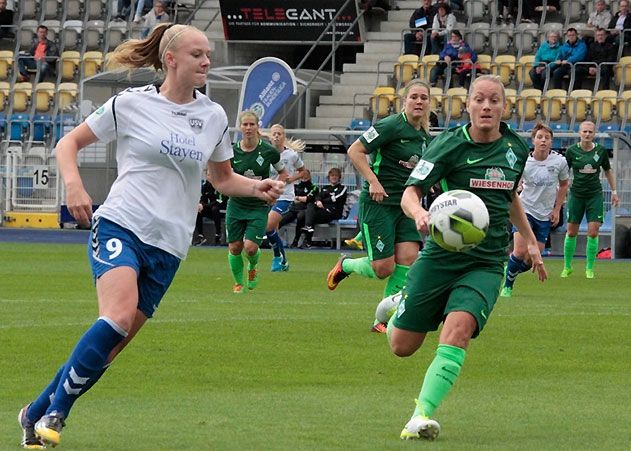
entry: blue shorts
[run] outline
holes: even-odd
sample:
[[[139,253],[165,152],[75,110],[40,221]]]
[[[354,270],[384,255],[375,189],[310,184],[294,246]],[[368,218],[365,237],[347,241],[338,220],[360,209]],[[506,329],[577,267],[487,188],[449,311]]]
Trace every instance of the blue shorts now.
[[[546,243],[548,237],[551,231],[552,224],[550,220],[542,221],[535,218],[526,212],[526,216],[536,238],[537,242]],[[518,232],[517,228],[513,225],[513,232]]]
[[[111,269],[119,267],[131,267],[136,271],[139,297],[137,308],[143,312],[147,318],[151,318],[171,283],[180,264],[180,259],[169,253],[156,247],[141,242],[134,233],[104,218],[96,218],[92,225],[88,250],[88,256],[95,281]]]
[[[270,211],[274,211],[281,215],[282,215],[288,212],[293,202],[288,200],[278,200],[273,206]]]

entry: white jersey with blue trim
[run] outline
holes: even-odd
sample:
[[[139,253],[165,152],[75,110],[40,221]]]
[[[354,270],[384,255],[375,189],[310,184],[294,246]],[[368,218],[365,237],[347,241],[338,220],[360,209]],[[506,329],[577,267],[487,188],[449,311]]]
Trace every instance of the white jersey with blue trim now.
[[[545,160],[538,160],[533,157],[532,154],[528,157],[522,177],[523,188],[520,197],[526,212],[538,220],[543,221],[549,220],[555,204],[556,196],[559,182],[569,179],[569,169],[566,161],[564,157],[557,153],[552,151]]]
[[[194,94],[194,100],[189,103],[180,105],[172,102],[160,94],[155,85],[136,88],[130,88],[111,98],[84,121],[101,142],[117,141],[116,154],[118,174],[105,201],[95,213],[95,217],[104,217],[133,232],[144,243],[157,247],[182,259],[186,257],[192,238],[200,192],[199,184],[208,161],[221,162],[232,158],[233,152],[228,133],[228,123],[226,114],[222,107],[197,90]]]
[[[283,164],[285,169],[290,177],[294,176],[299,168],[303,168],[304,164],[299,154],[292,149],[286,148],[281,153],[281,161]],[[283,194],[278,198],[281,200],[294,201],[295,197],[295,191],[294,186],[295,182],[290,183],[286,183]]]

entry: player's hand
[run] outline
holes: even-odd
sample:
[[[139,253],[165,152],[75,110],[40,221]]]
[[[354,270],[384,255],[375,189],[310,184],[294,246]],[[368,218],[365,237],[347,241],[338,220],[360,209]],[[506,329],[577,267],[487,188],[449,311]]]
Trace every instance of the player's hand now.
[[[557,225],[559,221],[560,217],[560,212],[556,210],[553,210],[550,216],[550,220],[553,227]]]
[[[532,272],[535,273],[536,272],[538,276],[538,279],[542,282],[547,279],[547,271],[546,271],[538,244],[536,242],[528,245],[528,251],[532,265]]]
[[[280,196],[284,191],[285,183],[282,181],[267,179],[258,181],[254,186],[254,196],[258,198],[263,200],[268,203],[274,203]]]
[[[414,218],[416,227],[422,234],[429,235],[429,212],[422,208],[414,214]]]
[[[611,202],[613,206],[617,207],[619,204],[619,198],[617,194],[612,194],[611,198]]]
[[[203,210],[203,205],[202,203],[198,203],[198,205],[197,209],[198,213],[201,213]]]
[[[82,186],[68,185],[66,187],[66,201],[67,207],[71,215],[72,215],[79,225],[86,227],[90,226],[92,217],[92,199]]]
[[[374,201],[379,203],[383,201],[383,199],[389,197],[382,186],[379,181],[375,180],[369,184],[369,192],[370,196]]]

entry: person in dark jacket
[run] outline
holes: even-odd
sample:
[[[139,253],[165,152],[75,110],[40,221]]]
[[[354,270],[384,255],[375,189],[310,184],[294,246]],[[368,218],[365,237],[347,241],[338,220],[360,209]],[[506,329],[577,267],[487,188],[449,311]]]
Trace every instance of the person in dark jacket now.
[[[575,66],[575,82],[577,87],[581,87],[583,81],[585,77],[590,76],[596,77],[600,71],[600,78],[599,83],[596,89],[609,89],[611,80],[613,73],[613,64],[599,64],[602,63],[612,63],[617,61],[617,53],[612,43],[607,42],[607,31],[603,29],[597,29],[595,35],[595,41],[590,44],[585,61],[593,64],[579,64]]]
[[[0,38],[13,38],[14,34],[12,29],[14,12],[7,8],[7,0],[0,0]]]
[[[39,25],[36,32],[37,36],[34,40],[28,54],[32,56],[20,56],[18,59],[18,67],[20,74],[18,80],[21,82],[29,81],[29,71],[33,71],[39,69],[39,75],[38,82],[42,81],[49,75],[53,76],[55,72],[55,61],[59,55],[57,46],[54,42],[47,39],[48,33],[48,28],[43,25]]]
[[[319,191],[318,186],[314,185],[311,179],[311,175],[309,170],[305,168],[303,172],[301,181],[294,185],[295,198],[289,210],[283,215],[279,225],[279,229],[299,218],[299,221],[296,227],[294,239],[290,246],[294,248],[298,247],[300,238],[302,234],[302,228],[304,225],[307,206],[311,203],[315,202],[315,197]]]
[[[619,4],[619,10],[612,18],[609,24],[608,28],[610,32],[610,41],[613,43],[614,47],[618,47],[620,41],[620,37],[624,30],[631,29],[631,13],[629,12],[628,1],[626,0],[621,0]],[[624,38],[625,45],[631,41],[631,33],[626,32]]]
[[[214,244],[220,244],[221,240],[221,210],[225,211],[227,198],[217,191],[207,179],[202,186],[200,200],[198,205],[198,209],[195,232],[196,237],[192,245],[199,246],[208,242],[203,233],[203,218],[209,218],[214,222],[215,237]]]
[[[422,0],[422,6],[419,8],[414,10],[409,20],[409,28],[412,29],[411,32],[404,35],[404,54],[415,54],[420,56],[422,49],[426,30],[432,26],[434,16],[436,13],[436,9],[431,0]]]
[[[345,203],[347,196],[347,187],[341,184],[341,178],[342,174],[340,168],[331,168],[328,173],[328,179],[330,184],[321,188],[319,192],[315,197],[315,202],[308,204],[304,218],[304,224],[300,224],[300,217],[298,219],[299,223],[305,233],[305,238],[301,248],[312,248],[312,239],[315,224],[329,223],[331,221],[342,218]]]
[[[460,49],[464,49],[469,56],[468,61],[469,59],[472,64],[477,62],[477,55],[463,39],[461,32],[458,30],[453,30],[449,41],[445,43],[445,45],[439,56],[440,60],[432,69],[430,73],[430,83],[432,86],[436,86],[439,77],[444,73],[450,62],[455,61],[459,61],[459,53]]]

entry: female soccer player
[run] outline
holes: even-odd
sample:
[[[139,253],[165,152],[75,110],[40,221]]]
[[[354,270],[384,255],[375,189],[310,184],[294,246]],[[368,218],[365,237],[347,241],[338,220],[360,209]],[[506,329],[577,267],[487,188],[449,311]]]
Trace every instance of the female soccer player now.
[[[547,239],[553,226],[559,222],[561,208],[565,200],[569,184],[569,171],[567,163],[563,156],[555,152],[551,152],[551,147],[553,132],[547,125],[540,122],[534,126],[531,136],[534,149],[528,158],[521,181],[522,190],[519,197],[524,207],[529,224],[534,233],[538,243],[540,251],[543,251]],[[527,271],[531,268],[526,241],[519,231],[514,230],[513,241],[513,250],[508,261],[504,286],[500,295],[504,297],[511,297],[514,283],[518,274]]]
[[[295,198],[295,194],[294,183],[302,178],[305,169],[304,164],[297,151],[304,151],[305,143],[300,140],[287,139],[284,127],[279,124],[275,124],[270,129],[272,145],[280,152],[281,161],[287,171],[287,175],[285,180],[285,190],[279,199],[269,211],[266,230],[266,235],[274,253],[271,269],[272,272],[287,271],[289,267],[282,240],[278,234],[279,225],[284,214],[288,212]]]
[[[20,411],[19,420],[23,433],[23,446],[28,448],[59,444],[62,429],[76,399],[96,383],[115,356],[127,345],[159,305],[190,245],[194,227],[202,170],[206,165],[212,184],[222,192],[231,196],[256,196],[266,202],[273,202],[283,191],[283,182],[248,179],[233,173],[229,162],[232,152],[227,133],[228,122],[224,109],[194,88],[204,86],[210,62],[210,49],[207,37],[193,26],[160,24],[146,40],[130,40],[118,46],[111,59],[129,68],[150,67],[166,72],[163,84],[128,89],[111,98],[59,142],[56,150],[58,163],[65,184],[68,208],[80,225],[93,221],[88,254],[95,280],[100,317],[84,334],[50,383],[34,401]],[[92,217],[92,200],[84,187],[77,165],[77,154],[83,148],[98,141],[107,142],[117,140],[118,175],[105,201]]]
[[[232,198],[228,200],[226,212],[226,238],[229,248],[228,261],[234,280],[233,293],[238,294],[244,292],[244,264],[242,253],[245,249],[245,255],[248,262],[248,270],[247,289],[252,290],[258,285],[258,277],[257,266],[260,255],[260,246],[265,234],[269,209],[269,203],[259,197],[248,197]],[[274,147],[262,140],[259,131],[259,118],[253,111],[247,110],[240,113],[239,120],[240,128],[243,138],[233,145],[234,156],[232,160],[233,171],[253,180],[267,179],[270,175],[270,165],[274,166],[278,174],[278,180],[285,180],[288,172],[284,169],[280,154]]]
[[[506,224],[509,217],[527,242],[528,251],[533,267],[542,282],[547,276],[535,237],[529,226],[521,203],[516,193],[516,187],[525,166],[529,150],[525,141],[500,121],[505,102],[504,88],[499,78],[485,74],[472,82],[466,104],[472,123],[444,132],[434,139],[411,174],[401,204],[405,214],[414,220],[419,232],[428,233],[429,212],[421,207],[421,197],[441,179],[444,190],[463,189],[475,193],[484,201],[489,211],[490,225],[485,239],[474,249],[467,252],[449,252],[439,247],[430,236],[421,254],[409,271],[398,308],[388,326],[390,346],[394,354],[401,357],[413,355],[422,344],[427,333],[435,330],[443,323],[436,354],[425,375],[416,409],[400,434],[402,439],[435,439],[440,431],[439,423],[431,418],[455,382],[460,372],[470,340],[481,332],[492,310],[501,286],[508,236]]]
[[[582,218],[586,215],[587,221],[586,264],[585,274],[586,278],[591,279],[595,277],[593,269],[598,249],[598,242],[599,230],[602,224],[604,216],[603,205],[603,191],[600,179],[601,168],[611,188],[611,206],[618,206],[619,200],[616,189],[616,184],[614,172],[610,164],[607,150],[600,145],[593,142],[595,131],[595,124],[589,120],[581,123],[579,128],[580,142],[571,146],[566,151],[565,156],[568,166],[572,169],[573,179],[568,198],[568,218],[567,231],[564,244],[564,268],[561,274],[561,278],[566,278],[573,272],[572,261],[576,248],[576,238]]]
[[[360,225],[368,257],[351,259],[343,255],[327,276],[328,290],[334,290],[343,279],[354,273],[370,278],[389,279],[384,290],[384,297],[400,291],[409,267],[417,257],[421,241],[421,237],[412,219],[406,217],[401,208],[400,202],[406,181],[431,139],[429,134],[430,88],[426,83],[416,78],[406,85],[403,96],[403,111],[379,121],[350,146],[348,154],[354,165],[366,180],[360,196]],[[366,154],[370,154],[370,164],[366,158]]]

